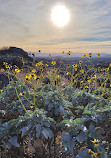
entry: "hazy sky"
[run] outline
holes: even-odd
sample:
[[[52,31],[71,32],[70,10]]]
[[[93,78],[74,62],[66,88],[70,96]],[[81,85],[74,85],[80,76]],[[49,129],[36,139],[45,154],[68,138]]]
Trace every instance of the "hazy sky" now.
[[[111,53],[111,0],[0,0],[0,47],[7,46],[15,46],[20,47],[27,51],[38,51],[40,48],[42,52],[59,52],[71,50],[73,52],[94,52],[98,51],[103,53]],[[65,26],[61,28],[57,27],[51,20],[51,14],[52,8],[58,4],[64,5],[69,9],[70,15],[70,19],[69,23]]]

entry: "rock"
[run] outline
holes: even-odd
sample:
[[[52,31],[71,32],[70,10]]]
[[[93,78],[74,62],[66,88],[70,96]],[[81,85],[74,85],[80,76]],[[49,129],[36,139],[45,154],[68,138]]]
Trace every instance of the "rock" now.
[[[14,81],[18,81],[17,80],[14,75],[10,73],[9,76],[9,78],[8,77],[8,73],[3,74],[5,73],[0,73],[0,89],[4,89],[2,88],[6,86],[9,84],[9,79],[10,77],[10,82],[13,78]]]
[[[21,69],[23,65],[22,59],[18,56],[2,56],[0,59],[0,66],[5,69],[5,65],[4,67],[3,62],[5,62],[11,65],[12,66],[16,65],[17,67]]]
[[[23,50],[23,49],[15,47],[9,47],[8,49],[0,50],[0,56],[8,55],[19,56],[24,58],[33,59],[27,55],[29,54]]]
[[[26,62],[27,60],[27,64],[32,62],[34,60],[32,58],[27,55],[29,54],[20,48],[14,47],[9,47],[8,49],[0,50],[0,57],[1,55],[0,62],[0,66],[2,67],[3,66],[3,62],[8,62],[6,63],[13,65],[17,65],[20,69],[23,64],[22,59],[23,58]]]

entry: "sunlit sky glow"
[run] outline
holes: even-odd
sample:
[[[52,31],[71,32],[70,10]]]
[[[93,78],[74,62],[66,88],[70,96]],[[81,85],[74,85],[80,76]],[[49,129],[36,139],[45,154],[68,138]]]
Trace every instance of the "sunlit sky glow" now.
[[[55,25],[59,27],[63,27],[68,24],[70,18],[70,14],[68,9],[63,5],[59,5],[55,6],[53,9],[52,7],[51,18]]]
[[[111,0],[78,0],[80,1],[74,0],[28,0],[0,0],[0,47],[7,46],[15,46],[20,47],[27,51],[38,51],[40,48],[42,52],[60,52],[69,50],[73,52],[94,52],[98,51],[104,53],[111,53]],[[62,27],[57,27],[54,23],[51,18],[52,9],[59,5],[65,6],[69,10],[70,14],[70,19],[67,24]]]

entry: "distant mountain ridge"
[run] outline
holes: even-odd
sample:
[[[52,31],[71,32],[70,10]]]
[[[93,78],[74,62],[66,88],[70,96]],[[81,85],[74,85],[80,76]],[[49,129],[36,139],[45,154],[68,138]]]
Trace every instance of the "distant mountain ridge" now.
[[[34,55],[29,55],[31,54],[35,54],[35,56],[41,58],[41,57],[44,58],[69,58],[76,57],[80,57],[84,54],[86,53],[73,53],[72,51],[70,56],[67,55],[67,53],[61,54],[63,53],[52,53],[54,52],[50,53],[36,52],[27,52],[20,48],[14,47],[11,46],[11,47],[5,49],[1,49],[0,52],[0,56],[2,56],[9,55],[22,57],[28,60],[31,60],[33,56]],[[105,53],[100,53],[100,56],[105,58],[107,57],[111,58],[111,54]],[[97,57],[97,53],[93,53],[92,56],[93,57],[95,57],[93,58]]]
[[[82,57],[83,54],[86,54],[84,53],[71,53],[70,57],[69,55],[68,57],[67,53],[61,54],[63,53],[44,53],[40,52],[42,53],[35,52],[31,52],[33,53],[34,53],[36,57],[43,58],[67,58],[78,57]],[[104,53],[100,53],[100,56],[106,58],[106,57],[111,58],[111,54]],[[97,57],[97,53],[93,53],[92,56],[92,57],[96,58],[94,57]],[[29,56],[33,57],[31,56],[33,55],[29,55],[32,53],[30,52],[28,52]],[[89,55],[85,56],[88,57],[88,56]]]

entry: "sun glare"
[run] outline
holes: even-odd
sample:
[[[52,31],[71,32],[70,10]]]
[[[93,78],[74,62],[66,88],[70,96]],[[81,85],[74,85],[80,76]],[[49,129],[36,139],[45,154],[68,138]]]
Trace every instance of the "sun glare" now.
[[[57,5],[59,6],[56,6],[52,9],[51,18],[54,24],[58,26],[58,27],[62,27],[66,25],[67,24],[68,24],[70,17],[69,11],[66,7],[62,5]]]

